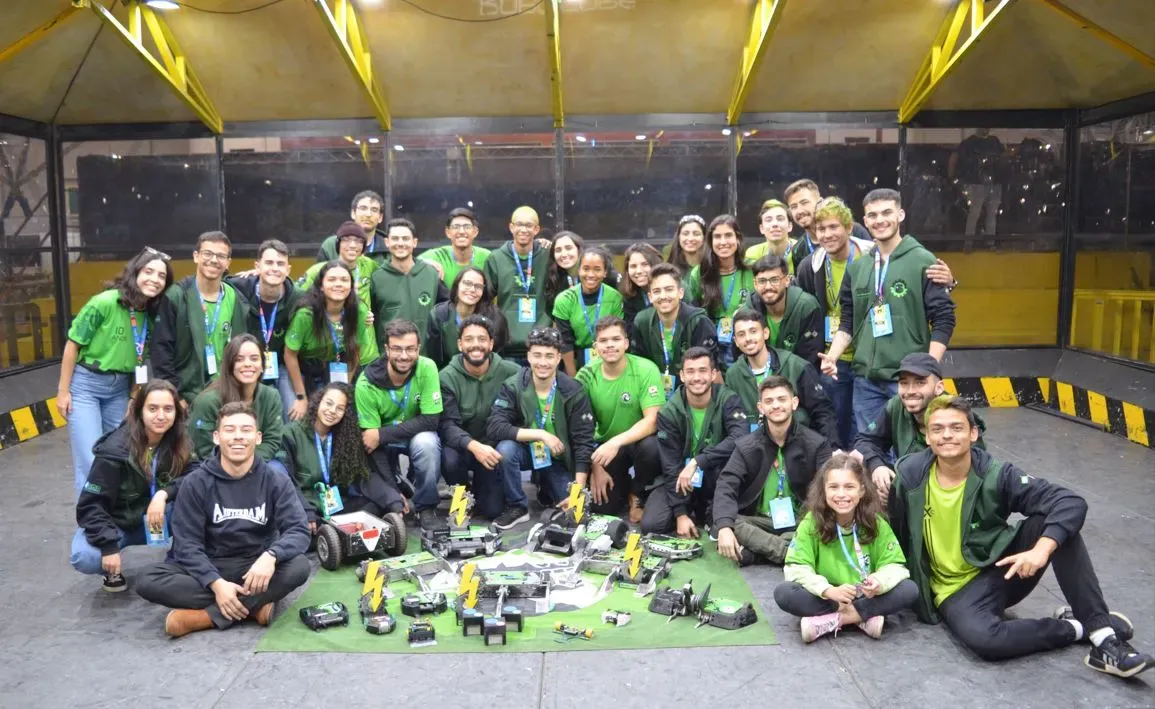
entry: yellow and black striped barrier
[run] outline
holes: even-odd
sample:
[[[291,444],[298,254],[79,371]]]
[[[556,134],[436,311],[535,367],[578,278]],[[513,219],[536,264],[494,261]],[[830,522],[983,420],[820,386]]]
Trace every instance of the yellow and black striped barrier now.
[[[0,413],[0,449],[6,448],[65,426],[67,422],[56,409],[56,397],[41,401],[26,406]]]

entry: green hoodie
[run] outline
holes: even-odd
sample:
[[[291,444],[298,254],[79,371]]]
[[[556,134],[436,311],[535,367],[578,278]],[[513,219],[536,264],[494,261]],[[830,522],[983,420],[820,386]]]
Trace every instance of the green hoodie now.
[[[370,301],[372,311],[375,315],[374,327],[379,350],[384,350],[385,330],[388,323],[396,319],[404,319],[414,323],[417,327],[420,337],[423,355],[425,351],[426,332],[431,311],[435,304],[448,300],[448,292],[435,269],[429,262],[417,259],[407,273],[399,270],[391,263],[387,263],[373,273],[370,280]]]
[[[471,261],[467,264],[461,264],[456,261],[453,245],[446,245],[424,251],[419,255],[418,259],[440,264],[444,272],[443,282],[447,288],[451,287],[458,274],[468,266],[483,268],[491,253],[489,249],[474,245]]]
[[[683,302],[675,319],[672,335],[672,346],[667,364],[663,336],[663,329],[657,312],[651,305],[638,313],[634,320],[631,341],[631,353],[653,362],[663,374],[670,374],[676,378],[680,371],[684,352],[694,346],[702,346],[710,351],[717,365],[719,360],[715,326],[703,309]]]
[[[750,300],[750,306],[763,317],[771,333],[768,345],[781,350],[789,351],[817,366],[819,363],[817,355],[824,350],[824,315],[817,300],[810,294],[795,286],[788,286],[785,296],[785,311],[780,322],[774,323],[762,298],[756,292]]]
[[[524,357],[527,350],[525,343],[531,330],[538,327],[548,327],[551,321],[551,313],[546,309],[544,296],[547,270],[550,265],[549,249],[542,248],[534,242],[530,258],[518,257],[515,262],[515,252],[512,241],[507,241],[499,248],[493,251],[485,264],[484,271],[487,281],[495,292],[497,305],[505,317],[510,329],[510,341],[504,350],[508,357]],[[527,297],[532,303],[534,318],[532,322],[523,322],[520,316],[523,302]],[[528,289],[528,294],[524,279],[528,261],[531,261]]]
[[[870,422],[865,430],[859,431],[853,446],[862,453],[867,472],[871,472],[881,466],[889,466],[888,454],[892,447],[897,458],[926,450],[928,446],[924,432],[918,428],[915,416],[906,410],[899,395],[888,400],[884,408],[874,420]],[[984,434],[986,429],[985,421],[976,412],[974,415],[980,434],[973,447],[985,450]]]
[[[273,387],[263,384],[258,384],[254,396],[252,407],[257,418],[258,428],[262,435],[262,443],[256,447],[256,452],[265,462],[273,460],[280,449],[282,436],[282,402],[279,392]],[[202,461],[211,457],[215,446],[212,435],[217,426],[218,416],[221,406],[220,393],[214,388],[210,388],[198,395],[190,407],[188,418],[188,428],[195,456]]]
[[[443,445],[464,452],[467,445],[474,440],[491,445],[496,445],[497,441],[490,441],[486,435],[486,426],[493,404],[506,380],[517,375],[522,368],[511,361],[502,359],[500,355],[492,352],[488,370],[480,379],[466,371],[462,354],[455,355],[439,375],[442,395],[443,410],[439,425]]]

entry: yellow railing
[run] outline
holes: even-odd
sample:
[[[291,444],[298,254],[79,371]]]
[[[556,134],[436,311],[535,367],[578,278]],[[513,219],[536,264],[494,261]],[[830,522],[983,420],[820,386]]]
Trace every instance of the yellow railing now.
[[[1129,359],[1155,362],[1155,291],[1075,289],[1071,328],[1072,345]],[[1129,347],[1124,349],[1125,341]]]

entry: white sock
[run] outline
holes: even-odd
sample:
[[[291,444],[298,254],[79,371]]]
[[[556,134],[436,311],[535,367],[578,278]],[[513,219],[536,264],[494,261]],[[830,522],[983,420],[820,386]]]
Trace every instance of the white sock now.
[[[1090,642],[1095,646],[1100,646],[1102,642],[1111,637],[1115,636],[1115,630],[1110,626],[1098,629],[1090,633],[1089,638]]]
[[[1084,636],[1084,628],[1081,622],[1072,618],[1064,618],[1063,620],[1072,625],[1076,633],[1076,642],[1081,641]]]

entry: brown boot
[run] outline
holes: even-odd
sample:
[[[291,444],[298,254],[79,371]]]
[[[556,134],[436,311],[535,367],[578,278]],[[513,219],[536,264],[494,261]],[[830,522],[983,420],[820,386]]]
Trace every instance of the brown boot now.
[[[173,638],[185,636],[190,633],[213,628],[213,623],[207,611],[202,609],[198,610],[188,609],[173,609],[165,618],[165,632]]]
[[[272,619],[275,604],[271,602],[263,605],[254,612],[251,617],[256,623],[262,626],[268,626]]]

